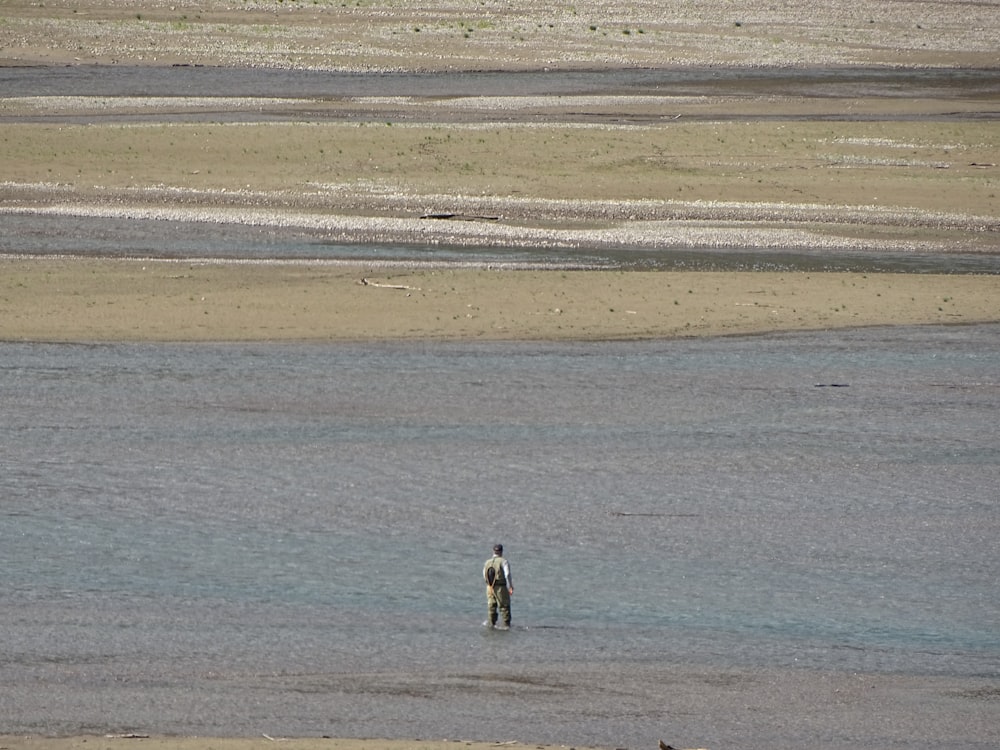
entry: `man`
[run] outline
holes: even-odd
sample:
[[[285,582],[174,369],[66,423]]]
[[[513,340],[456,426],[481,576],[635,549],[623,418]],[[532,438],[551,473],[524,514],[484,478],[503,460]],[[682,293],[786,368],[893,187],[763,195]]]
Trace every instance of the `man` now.
[[[503,544],[496,544],[493,548],[493,556],[484,563],[483,576],[486,581],[489,619],[488,624],[491,628],[496,626],[498,619],[498,612],[502,617],[504,629],[509,629],[511,622],[510,597],[514,591],[509,563],[503,556]]]

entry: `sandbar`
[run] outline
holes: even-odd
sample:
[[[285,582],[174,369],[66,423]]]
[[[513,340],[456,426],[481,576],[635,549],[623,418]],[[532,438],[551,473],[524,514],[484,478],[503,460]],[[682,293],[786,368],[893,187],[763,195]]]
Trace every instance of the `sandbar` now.
[[[966,324],[1000,321],[1000,275],[722,272],[565,271],[475,268],[386,268],[313,262],[200,262],[147,259],[119,260],[75,258],[31,260],[0,258],[0,341],[350,341],[384,339],[500,340],[616,340],[725,335],[883,325]]]

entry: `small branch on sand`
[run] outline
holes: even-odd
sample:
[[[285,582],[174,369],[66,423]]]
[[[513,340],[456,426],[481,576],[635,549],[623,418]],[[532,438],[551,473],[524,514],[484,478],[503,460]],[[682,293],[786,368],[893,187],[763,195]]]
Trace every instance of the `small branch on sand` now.
[[[373,281],[363,277],[357,282],[363,286],[368,286],[401,290],[414,290],[419,291],[420,287],[414,287],[406,285],[402,285],[386,284]]]
[[[499,221],[499,217],[495,216],[475,215],[471,215],[455,213],[426,213],[419,218],[424,219],[449,220],[474,221]]]

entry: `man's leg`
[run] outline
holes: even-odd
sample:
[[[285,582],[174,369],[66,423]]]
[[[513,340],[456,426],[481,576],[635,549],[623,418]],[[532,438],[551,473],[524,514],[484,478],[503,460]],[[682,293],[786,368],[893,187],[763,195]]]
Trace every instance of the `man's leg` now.
[[[511,624],[510,594],[506,588],[499,588],[496,593],[496,597],[504,626],[509,628]]]
[[[488,608],[489,624],[491,628],[496,625],[498,618],[498,603],[496,595],[492,588],[488,588],[487,599],[488,597]]]

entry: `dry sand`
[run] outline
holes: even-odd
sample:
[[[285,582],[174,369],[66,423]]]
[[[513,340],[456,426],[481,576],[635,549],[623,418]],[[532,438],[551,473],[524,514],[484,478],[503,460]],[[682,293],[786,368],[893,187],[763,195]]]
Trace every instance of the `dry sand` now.
[[[363,0],[79,0],[5,0],[0,28],[0,54],[12,64],[106,63],[190,64],[368,70],[428,70],[653,67],[684,65],[885,65],[997,67],[998,12],[996,2],[954,2],[950,0],[898,0],[878,4],[853,0],[786,0],[782,2],[707,0],[668,3],[661,0],[577,0],[571,4],[546,0],[508,0],[488,3],[477,0],[394,0],[390,3]]]
[[[179,340],[306,340],[319,341],[420,338],[441,339],[618,339],[747,334],[776,330],[813,330],[851,326],[970,323],[1000,320],[1000,276],[820,273],[615,272],[459,269],[390,269],[315,263],[200,263],[141,260],[0,260],[0,339],[36,341]]]

